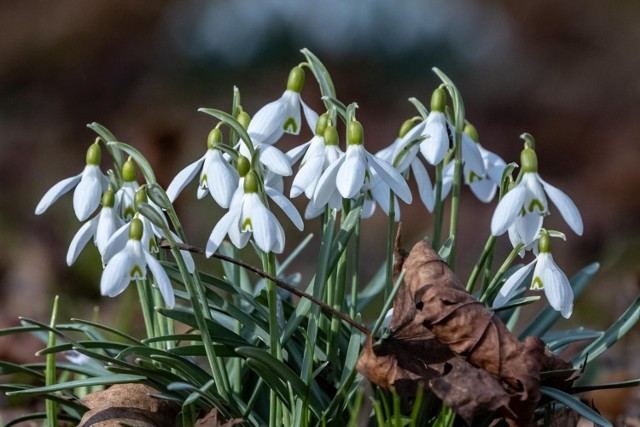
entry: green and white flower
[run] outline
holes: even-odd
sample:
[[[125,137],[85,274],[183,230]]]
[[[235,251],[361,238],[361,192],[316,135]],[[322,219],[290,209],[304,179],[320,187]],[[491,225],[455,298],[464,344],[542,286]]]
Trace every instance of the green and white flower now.
[[[521,181],[500,200],[492,218],[491,231],[494,236],[503,235],[510,227],[515,226],[513,235],[519,237],[525,245],[530,244],[539,235],[542,224],[542,218],[549,214],[547,196],[551,199],[570,228],[578,235],[583,235],[583,224],[581,216],[573,201],[562,191],[543,180],[538,173],[538,167],[536,153],[532,148],[526,148],[522,151],[521,159],[523,175]]]
[[[57,183],[47,191],[39,202],[35,210],[35,214],[39,215],[43,213],[55,202],[63,195],[75,188],[73,196],[73,205],[76,216],[80,221],[85,221],[99,206],[102,193],[107,187],[107,178],[100,170],[99,166],[101,158],[101,150],[98,142],[94,142],[89,148],[86,155],[86,165],[81,174],[65,179]]]
[[[533,278],[530,287],[533,290],[544,290],[546,296],[552,308],[561,313],[563,317],[568,318],[572,315],[574,294],[568,278],[557,265],[554,260],[552,255],[549,251],[550,243],[550,237],[548,232],[543,229],[540,236],[539,245],[539,252],[534,261],[522,267],[515,272],[507,279],[494,300],[492,306],[497,307],[505,305],[517,292],[527,276],[533,272]]]
[[[157,283],[166,305],[171,308],[175,305],[175,299],[174,292],[167,274],[159,263],[141,242],[144,227],[140,219],[134,218],[128,226],[128,240],[125,246],[109,260],[102,275],[100,287],[102,295],[114,297],[123,292],[132,280],[145,280],[147,273],[148,267]]]
[[[135,203],[135,195],[139,188],[139,184],[136,180],[136,170],[134,161],[130,158],[124,162],[122,170],[123,182],[121,186],[116,193],[116,205],[119,210],[120,215],[126,222],[131,221],[136,212]]]

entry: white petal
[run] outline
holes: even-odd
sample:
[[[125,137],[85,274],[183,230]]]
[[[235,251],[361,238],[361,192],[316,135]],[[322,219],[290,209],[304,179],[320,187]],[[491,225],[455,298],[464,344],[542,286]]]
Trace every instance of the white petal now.
[[[520,183],[506,194],[499,202],[493,215],[491,223],[491,231],[492,235],[497,236],[501,235],[506,232],[509,227],[520,213],[522,209],[526,194],[526,188]]]
[[[228,233],[231,227],[237,227],[237,224],[239,212],[238,210],[232,209],[223,216],[214,227],[211,234],[208,239],[205,253],[206,257],[211,257],[215,253],[225,237]]]
[[[313,197],[314,204],[319,208],[325,206],[329,201],[337,188],[336,185],[336,178],[341,167],[345,160],[345,156],[343,156],[333,163],[324,171],[317,184]]]
[[[548,206],[545,193],[543,188],[536,173],[523,173],[522,182],[527,189],[527,191],[524,206],[526,212],[537,212],[542,215],[548,215]]]
[[[57,183],[47,191],[39,202],[35,210],[35,214],[39,215],[43,213],[56,201],[63,195],[70,191],[73,188],[81,181],[82,173],[76,176],[64,179]]]
[[[284,122],[286,114],[286,101],[282,97],[267,104],[257,111],[250,122],[247,131],[251,137],[253,142],[259,144],[273,144],[281,137],[284,132],[282,126]]]
[[[527,245],[531,244],[538,236],[542,227],[543,219],[544,218],[535,212],[533,213],[528,213],[523,216],[518,216],[515,220],[514,224],[518,234],[524,244]]]
[[[491,306],[495,308],[505,305],[515,294],[525,278],[533,269],[536,264],[536,260],[535,260],[515,271],[505,282],[496,296]]]
[[[167,307],[169,308],[173,308],[175,304],[175,300],[174,291],[171,285],[171,283],[165,271],[157,260],[149,253],[145,252],[144,254],[147,265],[149,268],[158,285],[159,289]]]
[[[478,144],[465,134],[462,134],[462,158],[465,165],[468,169],[474,171],[477,175],[482,176],[486,176],[486,171],[484,165],[483,159],[480,152],[478,148]]]
[[[292,172],[291,166],[286,155],[276,148],[268,145],[262,145],[260,148],[259,161],[271,171],[282,176],[290,176]]]
[[[223,208],[228,208],[239,181],[239,176],[237,170],[230,165],[223,157],[219,150],[212,150],[212,160],[207,171],[208,178],[210,181],[209,190],[214,200]]]
[[[476,178],[469,184],[472,191],[477,198],[482,202],[487,203],[491,201],[495,195],[497,188],[497,186],[487,177],[483,178]]]
[[[276,240],[277,227],[275,224],[277,221],[275,217],[262,203],[257,195],[254,193],[248,195],[247,201],[245,203],[245,207],[247,210],[251,221],[251,225],[254,239],[258,247],[264,252],[270,252]]]
[[[323,213],[324,211],[324,205],[317,207],[314,202],[312,198],[308,204],[305,210],[304,217],[306,219],[312,219],[317,217]]]
[[[501,157],[494,153],[487,150],[479,144],[477,146],[483,159],[486,171],[490,178],[498,187],[501,183],[503,172],[506,167],[506,163]]]
[[[94,235],[98,224],[98,216],[83,224],[82,226],[74,236],[69,247],[66,258],[67,265],[71,266],[75,261],[82,250]]]
[[[97,247],[101,255],[103,257],[109,240],[122,225],[124,225],[123,221],[118,217],[115,208],[103,207],[100,212],[94,240]]]
[[[293,181],[290,193],[290,197],[296,197],[304,192],[307,197],[311,198],[315,189],[316,185],[322,174],[322,169],[324,162],[323,154],[309,159],[301,166],[298,173],[295,177]]]
[[[282,97],[286,103],[286,110],[284,120],[282,127],[284,132],[296,135],[299,134],[301,127],[301,123],[300,102],[301,104],[300,94],[289,90],[286,90]]]
[[[277,220],[274,225],[275,225],[276,237],[275,241],[272,247],[272,252],[278,254],[282,253],[284,249],[285,241],[285,232]]]
[[[74,210],[77,217],[80,221],[86,220],[96,209],[99,205],[102,194],[102,177],[99,167],[94,165],[87,165],[82,173],[82,177],[74,192],[73,199]]]
[[[548,255],[538,262],[544,262],[545,267],[541,273],[542,280],[544,284],[544,290],[551,307],[558,311],[560,311],[563,317],[568,318],[572,315],[573,303],[574,294],[567,276],[560,270],[554,261],[552,255],[547,253],[539,256]]]
[[[302,219],[299,213],[295,207],[288,198],[287,198],[281,193],[277,191],[272,188],[265,186],[265,191],[268,197],[272,199],[285,213],[291,220],[298,230],[303,231],[304,225]]]
[[[376,208],[376,204],[370,199],[365,199],[363,204],[361,216],[364,219],[370,218],[375,212]]]
[[[393,166],[381,159],[379,159],[368,153],[366,153],[368,164],[379,174],[381,179],[384,180],[398,197],[408,204],[412,203],[412,197],[411,192],[405,180],[399,172]]]
[[[361,145],[349,145],[346,153],[345,160],[338,172],[336,179],[336,186],[343,198],[348,199],[354,198],[361,190],[364,184],[366,168],[366,160],[364,147]]]
[[[427,118],[425,127],[422,134],[428,137],[420,144],[420,151],[428,162],[433,165],[439,164],[443,159],[449,147],[449,140],[446,128],[446,120],[443,113],[436,112],[432,111]]]
[[[304,115],[311,132],[315,133],[317,122],[319,118],[319,115],[300,99],[300,103],[302,104],[303,110]]]
[[[128,252],[124,250],[117,253],[109,262],[105,268],[102,275],[100,284],[101,294],[105,296],[114,297],[123,292],[131,281],[129,273],[133,266],[133,261]]]
[[[288,151],[285,154],[288,159],[290,164],[292,165],[298,162],[302,157],[310,146],[313,140],[313,139],[303,144],[299,145]],[[314,136],[314,139],[322,137]]]
[[[414,143],[417,139],[421,137],[424,131],[426,121],[423,121],[412,128],[397,144],[391,159],[385,158],[392,166],[397,161],[396,169],[401,172],[405,171],[413,161],[420,149],[420,144]],[[410,144],[412,146],[407,149]]]
[[[444,200],[448,195],[451,190],[453,183],[453,178],[455,165],[454,162],[450,162],[443,168],[442,179],[441,200]]]
[[[431,180],[425,168],[419,159],[415,158],[413,162],[411,162],[411,169],[417,184],[421,200],[429,212],[433,212],[435,204],[435,196]]]
[[[570,198],[562,191],[546,182],[539,177],[538,177],[544,188],[544,189],[551,200],[558,209],[561,215],[573,231],[580,236],[583,234],[583,222],[580,214],[576,206]]]
[[[393,165],[394,158],[394,154],[399,146],[401,142],[401,138],[396,138],[392,144],[375,153],[375,156],[384,160]]]
[[[167,195],[170,201],[173,203],[179,194],[189,182],[191,182],[204,162],[205,156],[204,156],[194,162],[183,169],[177,174],[170,184],[166,192]]]
[[[102,259],[103,265],[106,265],[114,255],[118,253],[126,246],[128,239],[129,224],[124,224],[109,238],[104,248],[104,252],[102,255]]]

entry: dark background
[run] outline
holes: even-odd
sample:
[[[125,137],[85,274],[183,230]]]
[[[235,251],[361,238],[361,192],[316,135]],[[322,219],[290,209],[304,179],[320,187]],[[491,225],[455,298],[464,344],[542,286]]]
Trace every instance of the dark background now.
[[[134,294],[125,294],[118,305],[99,297],[99,259],[90,248],[71,269],[66,266],[64,254],[79,225],[72,212],[70,196],[64,197],[39,218],[33,214],[36,203],[53,183],[82,171],[85,151],[96,135],[84,125],[97,120],[123,141],[134,145],[149,158],[161,183],[167,185],[179,170],[203,154],[208,133],[216,121],[196,111],[200,106],[229,110],[233,85],[240,87],[244,109],[250,113],[282,94],[289,69],[304,59],[299,50],[306,46],[319,56],[332,74],[340,100],[359,103],[358,117],[365,127],[367,148],[374,152],[393,141],[402,122],[416,112],[406,99],[413,95],[428,105],[431,92],[439,82],[430,69],[435,65],[450,75],[463,94],[467,116],[478,128],[482,144],[509,162],[517,160],[522,144],[519,135],[525,131],[535,135],[542,177],[571,196],[584,216],[585,232],[581,239],[572,233],[554,209],[546,225],[567,232],[568,242],[554,241],[555,260],[569,276],[589,262],[600,261],[603,268],[586,294],[577,299],[575,314],[563,327],[581,325],[600,329],[611,323],[637,297],[640,250],[639,193],[640,136],[640,2],[593,2],[540,0],[535,2],[477,1],[450,2],[409,0],[390,2],[384,0],[304,2],[290,0],[168,1],[141,2],[98,0],[90,1],[30,1],[0,3],[0,237],[5,250],[0,251],[0,316],[3,325],[15,324],[17,315],[46,319],[54,294],[62,294],[61,309],[65,315],[88,318],[99,303],[100,319],[128,327],[136,304]],[[486,240],[495,203],[483,206],[465,188],[459,238],[462,243],[458,273],[465,278]],[[209,198],[197,203],[193,185],[179,198],[177,207],[193,244],[202,246],[221,212]],[[386,219],[380,214],[363,224],[363,276],[368,278],[383,258]],[[635,329],[604,361],[606,366],[630,378],[640,374],[632,356],[638,348]],[[418,202],[402,209],[406,242],[412,243],[431,231],[432,218]],[[303,96],[310,105],[320,110],[317,88],[309,73]],[[305,275],[315,260],[315,240],[296,265]],[[310,222],[304,233],[288,232],[287,253],[309,232],[317,232],[317,223]],[[302,139],[286,138],[278,148],[287,149],[311,136],[308,131]],[[506,254],[509,244],[503,237],[498,254]],[[15,350],[0,342],[0,354]],[[211,261],[201,264],[204,269],[214,268]],[[305,201],[297,199],[301,211]]]

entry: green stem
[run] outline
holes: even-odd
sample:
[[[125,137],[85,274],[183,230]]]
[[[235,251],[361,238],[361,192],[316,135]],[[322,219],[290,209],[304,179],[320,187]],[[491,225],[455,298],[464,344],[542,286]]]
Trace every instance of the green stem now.
[[[477,262],[474,266],[471,273],[467,283],[466,288],[467,292],[471,293],[475,285],[475,283],[480,273],[485,265],[487,260],[489,256],[493,251],[494,246],[497,239],[496,236],[491,235],[488,239],[480,256]]]
[[[455,148],[454,169],[452,193],[449,236],[454,236],[450,253],[447,261],[449,266],[452,271],[455,271],[456,261],[456,250],[458,238],[457,231],[461,188],[462,182],[462,138],[460,126],[456,126],[455,137]]]
[[[433,249],[437,251],[439,250],[441,242],[444,203],[442,199],[442,183],[443,165],[441,163],[435,166],[435,197],[434,220],[434,229],[432,238],[433,244]]]
[[[233,391],[240,394],[241,386],[241,359],[236,357],[231,359],[232,368],[230,372],[233,372]],[[240,267],[236,264],[232,264],[231,277],[232,282],[238,286],[240,286]],[[240,259],[240,254],[238,249],[233,245],[232,253],[233,259]],[[234,325],[234,331],[240,335],[241,330],[241,323],[237,320]],[[239,307],[241,302],[239,295],[233,295],[233,304]]]
[[[270,353],[277,359],[282,360],[280,345],[280,331],[278,326],[277,303],[277,288],[273,280],[265,279],[268,300],[269,316]],[[271,389],[270,394],[270,410],[269,427],[275,427],[280,425],[281,417],[282,413],[281,404],[275,391]],[[275,275],[275,257],[273,253],[269,252],[262,255],[263,265],[263,269],[270,275]]]
[[[147,334],[147,338],[155,338],[157,334],[155,334],[153,301],[151,296],[149,292],[150,285],[147,280],[136,280],[136,285],[138,293],[142,311]]]
[[[390,290],[393,285],[393,262],[395,235],[395,209],[394,196],[392,190],[389,193],[389,208],[388,221],[387,234],[386,257],[385,261],[386,263],[386,272],[385,281],[386,285],[384,288],[384,298],[386,301]]]
[[[488,298],[493,294],[504,274],[509,267],[513,261],[518,255],[520,251],[524,245],[521,243],[516,245],[505,260],[490,283],[484,288],[482,290],[480,297],[480,301],[484,303],[488,302]]]
[[[50,386],[56,384],[56,357],[57,353],[51,353],[46,356],[45,385]],[[48,427],[58,427],[57,407],[57,403],[51,399],[47,399],[45,405],[46,418]],[[55,328],[57,319],[59,297],[55,295],[49,327]],[[56,336],[54,332],[50,331],[48,335],[47,348],[54,347],[56,346]]]
[[[351,259],[353,268],[352,267],[351,294],[351,298],[350,317],[355,319],[357,306],[359,285],[359,262],[360,242],[360,230],[361,232],[360,224],[359,220],[355,227],[354,234],[355,239],[353,245],[354,255]]]

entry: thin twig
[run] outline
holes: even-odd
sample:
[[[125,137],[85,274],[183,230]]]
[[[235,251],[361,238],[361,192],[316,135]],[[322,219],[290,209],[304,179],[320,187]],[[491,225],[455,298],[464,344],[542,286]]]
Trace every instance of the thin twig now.
[[[215,252],[212,256],[219,259],[239,266],[264,278],[272,281],[279,287],[301,298],[307,299],[318,306],[325,312],[341,319],[360,331],[366,335],[371,335],[368,328],[360,324],[345,314],[339,311],[317,298],[276,277],[269,274],[262,270],[244,262]],[[198,254],[204,254],[204,250],[198,247],[182,243],[176,243],[179,249]],[[159,246],[166,249],[171,247],[166,240],[161,240]]]

